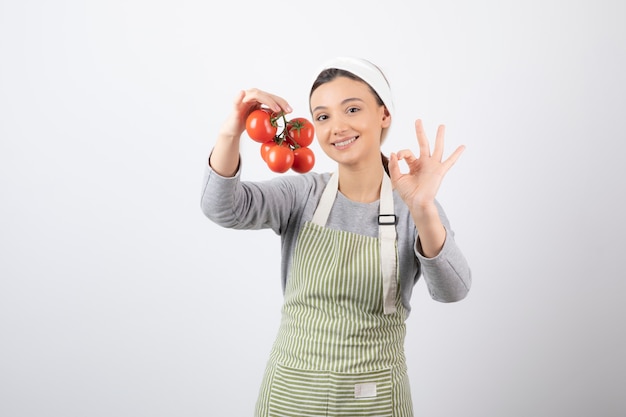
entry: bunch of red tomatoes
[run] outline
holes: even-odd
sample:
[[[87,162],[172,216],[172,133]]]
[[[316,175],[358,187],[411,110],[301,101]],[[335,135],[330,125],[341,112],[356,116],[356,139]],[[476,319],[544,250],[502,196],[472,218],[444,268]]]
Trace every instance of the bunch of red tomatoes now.
[[[305,118],[297,117],[288,120],[283,113],[275,113],[265,108],[260,108],[252,111],[246,120],[246,132],[251,139],[261,144],[260,155],[271,170],[278,173],[284,173],[290,169],[298,173],[305,173],[311,170],[315,163],[315,155],[309,147],[314,138],[314,128],[311,122]],[[283,123],[282,131],[278,133],[280,119]]]

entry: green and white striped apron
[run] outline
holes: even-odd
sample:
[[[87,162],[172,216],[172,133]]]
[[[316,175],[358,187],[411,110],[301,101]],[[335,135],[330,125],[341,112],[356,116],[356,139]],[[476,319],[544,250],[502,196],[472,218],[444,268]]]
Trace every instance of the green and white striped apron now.
[[[406,310],[397,297],[398,280],[393,276],[391,282],[394,288],[384,290],[381,253],[381,239],[324,227],[337,192],[338,174],[334,173],[326,189],[312,221],[305,224],[300,232],[294,255],[292,271],[286,286],[281,323],[277,338],[272,349],[256,406],[256,417],[312,417],[324,416],[413,417],[412,404],[404,352]],[[394,276],[396,263],[395,223],[382,221],[394,209],[389,178],[385,173],[381,192],[381,228],[393,226],[392,258]]]

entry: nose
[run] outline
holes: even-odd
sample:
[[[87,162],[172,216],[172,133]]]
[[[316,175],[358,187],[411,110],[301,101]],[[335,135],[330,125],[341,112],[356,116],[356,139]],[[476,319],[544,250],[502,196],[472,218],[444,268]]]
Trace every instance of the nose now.
[[[346,132],[347,128],[346,124],[340,119],[335,119],[335,122],[333,126],[332,131],[333,135],[337,136],[342,134]]]

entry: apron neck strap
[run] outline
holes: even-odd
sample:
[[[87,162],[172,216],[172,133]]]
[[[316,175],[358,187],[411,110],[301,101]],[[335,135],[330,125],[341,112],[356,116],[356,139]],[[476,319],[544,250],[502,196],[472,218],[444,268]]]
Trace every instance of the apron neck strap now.
[[[380,259],[381,269],[383,277],[383,300],[384,314],[391,314],[396,311],[395,302],[396,297],[397,279],[396,225],[397,221],[394,210],[394,205],[391,181],[386,172],[383,172],[379,205],[378,223],[379,227]],[[313,216],[312,222],[322,227],[325,227],[338,191],[338,172],[335,171],[331,176],[324,190],[319,203]]]

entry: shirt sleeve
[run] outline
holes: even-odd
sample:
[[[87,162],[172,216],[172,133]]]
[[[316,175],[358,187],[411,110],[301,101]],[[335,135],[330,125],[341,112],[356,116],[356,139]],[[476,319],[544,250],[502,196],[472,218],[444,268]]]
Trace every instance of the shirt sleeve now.
[[[240,229],[271,229],[279,235],[288,226],[290,215],[301,191],[304,187],[294,183],[299,180],[295,178],[279,177],[272,179],[255,182],[241,180],[241,164],[233,177],[223,177],[213,170],[207,162],[203,178],[200,203],[202,211],[211,221],[225,228]]]
[[[435,257],[429,258],[425,257],[421,251],[421,246],[418,235],[416,240],[415,249],[415,254],[421,265],[423,276],[431,296],[434,300],[442,302],[455,302],[464,299],[467,295],[470,289],[472,281],[472,277],[471,270],[467,261],[454,239],[454,233],[442,208],[439,205],[440,215],[446,231],[446,237],[442,249]]]

